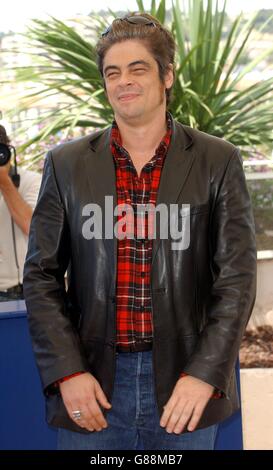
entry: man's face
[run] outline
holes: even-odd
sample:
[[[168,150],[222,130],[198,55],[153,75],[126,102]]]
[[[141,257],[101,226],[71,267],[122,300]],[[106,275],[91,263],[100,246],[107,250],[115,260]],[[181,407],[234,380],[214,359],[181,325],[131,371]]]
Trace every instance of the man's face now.
[[[103,72],[108,100],[113,109],[115,116],[128,121],[139,121],[144,122],[161,109],[165,112],[166,106],[165,89],[171,87],[173,80],[173,74],[171,69],[167,74],[163,84],[159,78],[158,65],[156,61],[141,41],[133,40],[127,40],[120,43],[114,44],[107,52],[104,57]]]

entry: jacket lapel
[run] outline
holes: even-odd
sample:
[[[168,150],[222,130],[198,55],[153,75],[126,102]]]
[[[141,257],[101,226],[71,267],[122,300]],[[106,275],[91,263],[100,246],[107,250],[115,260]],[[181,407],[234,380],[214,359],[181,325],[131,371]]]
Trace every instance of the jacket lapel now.
[[[105,214],[105,196],[112,196],[113,208],[115,208],[117,204],[117,199],[115,175],[115,168],[113,159],[110,148],[110,138],[111,128],[109,127],[92,135],[90,139],[90,151],[87,155],[86,162],[86,173],[88,180],[89,189],[93,197],[93,201],[101,208],[102,213],[103,235],[103,242],[109,257],[109,268],[112,272],[114,279],[115,275],[117,258],[117,241],[116,237],[108,238],[104,238],[104,227],[105,215],[109,218],[109,214]],[[115,218],[113,216],[113,224],[116,224],[116,215]]]
[[[169,204],[175,204],[177,201],[190,172],[195,156],[192,146],[192,137],[181,124],[173,120],[173,131],[170,146],[163,167],[158,192],[156,205],[163,203],[169,207]],[[153,241],[152,258],[152,262],[153,264],[160,242],[160,226],[158,221],[156,225],[156,235]]]

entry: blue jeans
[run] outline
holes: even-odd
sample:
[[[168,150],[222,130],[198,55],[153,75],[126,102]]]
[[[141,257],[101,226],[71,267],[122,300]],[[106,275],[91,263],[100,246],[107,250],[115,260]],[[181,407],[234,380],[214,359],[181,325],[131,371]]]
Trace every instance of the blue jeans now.
[[[167,433],[166,429],[160,426],[160,418],[155,397],[152,355],[152,351],[141,352],[117,353],[117,366],[112,401],[112,408],[107,414],[108,427],[100,431],[83,434],[59,428],[58,435],[58,450],[64,450],[213,450],[218,426],[214,425],[197,431],[180,434]]]

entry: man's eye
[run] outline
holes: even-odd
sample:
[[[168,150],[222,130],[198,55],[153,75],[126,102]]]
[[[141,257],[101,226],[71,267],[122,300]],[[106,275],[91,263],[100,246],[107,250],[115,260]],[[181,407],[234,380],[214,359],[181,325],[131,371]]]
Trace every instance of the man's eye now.
[[[117,75],[117,72],[112,72],[108,74],[107,73],[107,78],[113,77],[113,76]]]
[[[138,71],[142,72],[146,70],[143,68],[136,68],[138,69],[134,69],[133,72],[140,72]]]

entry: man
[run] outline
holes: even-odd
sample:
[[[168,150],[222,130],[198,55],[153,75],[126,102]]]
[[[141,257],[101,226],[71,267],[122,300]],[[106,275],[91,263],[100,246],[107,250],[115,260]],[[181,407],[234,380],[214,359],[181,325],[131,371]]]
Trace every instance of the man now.
[[[58,449],[136,449],[139,444],[145,449],[213,449],[218,423],[239,409],[234,368],[241,339],[254,302],[256,258],[253,219],[239,152],[232,144],[177,123],[166,110],[174,80],[174,63],[175,45],[171,34],[149,15],[132,14],[114,21],[102,36],[97,46],[98,65],[115,118],[110,128],[53,149],[47,156],[39,200],[32,221],[24,278],[24,288],[34,349],[47,401],[47,421],[59,428]],[[170,237],[161,237],[161,224],[150,225],[149,218],[137,209],[149,205],[179,208],[178,223],[190,228],[180,248],[173,247]],[[108,207],[113,200],[115,229],[112,237],[108,222],[114,215]],[[123,210],[129,206],[134,210],[123,225]],[[63,277],[68,267],[68,288],[66,292]]]
[[[0,301],[6,301],[23,298],[22,280],[23,274],[23,269],[27,248],[29,228],[33,210],[35,206],[42,177],[34,172],[20,169],[20,183],[18,187],[15,181],[14,174],[14,169],[10,160],[5,164],[0,166],[0,224],[1,228],[0,247]],[[10,142],[4,126],[0,125],[0,143],[8,147]]]

